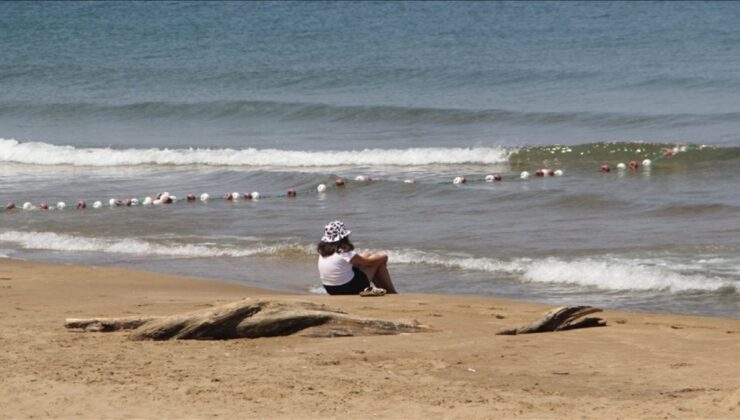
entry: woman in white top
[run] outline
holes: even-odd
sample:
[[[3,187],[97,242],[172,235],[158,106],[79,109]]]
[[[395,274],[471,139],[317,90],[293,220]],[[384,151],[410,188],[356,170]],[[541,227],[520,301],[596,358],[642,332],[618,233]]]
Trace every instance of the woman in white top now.
[[[324,235],[317,247],[319,255],[318,266],[322,282],[327,292],[331,295],[342,295],[359,294],[367,289],[371,291],[370,279],[375,286],[384,289],[388,293],[397,293],[394,287],[387,269],[388,256],[383,254],[357,253],[349,239],[350,232],[341,221],[333,221],[325,226]]]

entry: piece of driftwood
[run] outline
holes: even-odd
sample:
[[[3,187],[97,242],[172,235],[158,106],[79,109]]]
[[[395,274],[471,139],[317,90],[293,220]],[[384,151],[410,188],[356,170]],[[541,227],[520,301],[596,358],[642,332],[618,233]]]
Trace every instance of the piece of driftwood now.
[[[543,317],[531,324],[523,327],[499,331],[496,335],[513,335],[530,333],[549,332],[591,327],[597,327],[606,326],[606,321],[600,318],[589,318],[577,319],[603,310],[589,306],[568,306],[553,309],[545,313]]]
[[[367,335],[385,335],[412,332],[426,331],[427,327],[417,324],[353,317],[341,311],[329,308],[323,305],[306,302],[287,302],[246,299],[241,301],[193,312],[169,316],[78,319],[66,319],[65,328],[102,332],[125,330],[134,330],[129,338],[136,340],[196,339],[209,340],[268,337],[289,335],[301,332],[302,336],[329,337]]]

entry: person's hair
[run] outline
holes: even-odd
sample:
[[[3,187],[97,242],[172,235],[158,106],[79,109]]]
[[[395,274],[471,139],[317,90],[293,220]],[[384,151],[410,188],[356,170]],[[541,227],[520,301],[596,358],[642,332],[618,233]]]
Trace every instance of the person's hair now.
[[[330,256],[336,253],[342,253],[354,250],[354,246],[349,239],[349,237],[345,237],[335,242],[319,242],[317,246],[317,250],[320,255],[324,257]]]

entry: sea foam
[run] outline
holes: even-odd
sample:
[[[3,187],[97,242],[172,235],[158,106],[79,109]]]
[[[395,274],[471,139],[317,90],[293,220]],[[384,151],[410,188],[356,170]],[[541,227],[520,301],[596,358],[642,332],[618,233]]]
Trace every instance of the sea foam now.
[[[377,251],[388,254],[392,264],[439,266],[455,270],[491,273],[493,282],[498,278],[514,279],[523,282],[568,285],[605,290],[626,291],[663,291],[667,292],[712,291],[724,290],[738,292],[737,284],[710,273],[721,272],[736,265],[733,261],[713,259],[705,263],[683,264],[673,264],[667,259],[634,259],[610,256],[589,257],[569,260],[555,257],[500,259],[496,258],[450,255],[412,249]],[[24,232],[11,230],[0,233],[0,242],[15,243],[23,249],[71,252],[93,252],[130,255],[192,258],[265,256],[291,258],[308,258],[316,255],[313,245],[294,243],[265,244],[260,242],[254,244],[235,246],[225,246],[213,242],[183,243],[175,238],[165,241],[140,238],[114,238],[90,237],[51,232]]]
[[[179,244],[173,241],[169,243],[136,238],[108,238],[88,237],[50,232],[31,232],[7,231],[0,234],[0,242],[10,242],[18,244],[23,249],[60,251],[71,252],[93,252],[130,255],[201,258],[206,257],[243,257],[255,255],[278,255],[296,253],[307,253],[305,247],[292,244],[257,245],[250,247],[227,247],[208,244]]]
[[[670,292],[732,290],[738,291],[737,285],[730,281],[724,280],[716,276],[696,274],[696,267],[687,267],[683,265],[666,263],[664,258],[660,260],[632,259],[606,256],[568,260],[551,257],[541,259],[519,258],[508,260],[480,257],[451,257],[433,253],[413,250],[388,251],[390,260],[395,263],[433,265],[468,271],[480,271],[518,279],[524,282],[558,284],[597,288],[603,290],[657,290]],[[703,271],[709,271],[709,266],[703,267]],[[711,267],[716,270],[721,268]]]
[[[211,149],[207,148],[163,149],[155,148],[141,149],[81,148],[68,145],[54,145],[41,142],[21,142],[11,139],[0,139],[0,162],[18,163],[30,165],[60,165],[105,167],[118,166],[163,165],[251,166],[266,167],[330,167],[359,165],[364,166],[418,166],[438,164],[494,164],[507,162],[512,150],[501,147],[449,148],[371,149],[344,151],[305,151],[249,148],[245,149]]]

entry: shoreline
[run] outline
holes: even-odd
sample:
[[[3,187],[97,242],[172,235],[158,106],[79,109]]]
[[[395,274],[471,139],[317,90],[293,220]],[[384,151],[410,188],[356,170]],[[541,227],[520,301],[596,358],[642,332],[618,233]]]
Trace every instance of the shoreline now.
[[[732,318],[606,311],[598,315],[607,321],[608,327],[519,336],[495,336],[496,331],[529,323],[553,306],[492,298],[452,295],[403,294],[373,298],[294,295],[212,280],[119,269],[2,259],[0,263],[0,384],[0,418],[59,417],[149,418],[230,416],[280,418],[308,417],[389,418],[445,417],[450,418],[559,418],[577,416],[608,418],[666,417],[671,418],[734,418],[740,413],[740,319]],[[430,332],[400,335],[329,338],[293,336],[222,341],[134,342],[126,339],[127,333],[77,333],[63,329],[65,317],[164,315],[195,310],[247,297],[318,302],[362,317],[419,322],[434,328]]]

